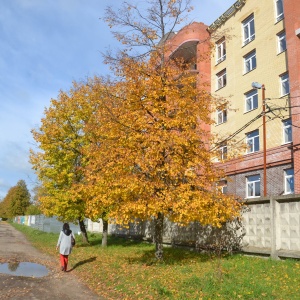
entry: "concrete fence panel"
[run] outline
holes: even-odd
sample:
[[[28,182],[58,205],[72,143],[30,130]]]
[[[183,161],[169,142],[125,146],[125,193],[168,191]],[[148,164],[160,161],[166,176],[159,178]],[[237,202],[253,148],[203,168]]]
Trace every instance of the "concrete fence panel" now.
[[[242,241],[244,252],[267,255],[274,258],[285,257],[291,257],[300,258],[300,195],[287,195],[278,197],[273,196],[264,198],[255,198],[247,201],[248,210],[243,214],[242,219],[243,228],[237,228],[240,236],[244,234]],[[205,247],[205,244],[211,243],[212,233],[215,234],[214,230],[210,230],[210,228],[201,226],[198,222],[191,223],[187,226],[181,226],[175,223],[165,220],[164,225],[163,242],[169,244],[176,245],[198,246]],[[149,240],[153,240],[153,223],[152,221],[130,223],[128,227],[124,227],[114,224],[109,224],[108,229],[108,233],[114,235],[143,238]],[[63,223],[59,221],[54,217],[48,218],[42,215],[34,216],[18,216],[13,220],[17,223],[27,225],[42,231],[58,233],[62,228]],[[97,223],[87,219],[85,222],[87,231],[102,233],[103,229],[103,224],[101,219]],[[78,225],[70,224],[71,230],[75,233],[80,233],[80,229]]]

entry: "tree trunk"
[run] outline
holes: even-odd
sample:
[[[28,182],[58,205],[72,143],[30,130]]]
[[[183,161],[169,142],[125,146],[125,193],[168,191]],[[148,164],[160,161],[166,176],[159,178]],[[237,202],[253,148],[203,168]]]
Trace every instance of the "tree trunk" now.
[[[157,218],[155,218],[154,223],[154,238],[155,248],[156,250],[155,255],[158,260],[163,260],[163,228],[164,214],[162,213],[158,213]]]
[[[83,220],[79,220],[79,224],[82,236],[82,242],[85,243],[89,243],[88,238],[88,237],[85,225]]]
[[[103,222],[103,226],[102,241],[102,247],[107,247],[107,243],[108,231],[108,221],[106,220],[102,220]]]

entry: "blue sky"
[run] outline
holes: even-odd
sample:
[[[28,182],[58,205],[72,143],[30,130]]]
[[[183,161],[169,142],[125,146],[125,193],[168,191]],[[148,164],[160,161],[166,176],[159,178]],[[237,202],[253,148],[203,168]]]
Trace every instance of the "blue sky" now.
[[[25,180],[29,189],[33,188],[36,182],[36,178],[28,161],[30,148],[34,148],[34,142],[30,130],[39,126],[45,107],[49,106],[51,98],[56,98],[60,90],[68,90],[71,86],[73,80],[82,80],[89,76],[109,74],[108,67],[103,64],[101,53],[106,51],[109,47],[113,48],[119,46],[113,38],[107,25],[99,18],[103,17],[104,10],[107,6],[112,4],[116,6],[122,3],[122,0],[0,0],[0,199],[5,197],[9,188],[17,184],[20,179]],[[209,25],[233,4],[235,0],[191,0],[195,10],[190,14],[190,21],[202,22]],[[131,3],[142,3],[142,0],[126,0]]]

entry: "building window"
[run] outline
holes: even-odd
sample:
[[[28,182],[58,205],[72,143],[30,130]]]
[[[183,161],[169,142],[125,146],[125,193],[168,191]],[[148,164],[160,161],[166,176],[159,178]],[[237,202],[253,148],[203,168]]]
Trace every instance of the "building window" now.
[[[188,68],[191,70],[197,70],[197,63],[196,63],[192,61],[188,61],[187,60],[186,65],[190,67]]]
[[[247,73],[256,68],[256,51],[252,51],[251,53],[247,54],[244,58],[244,72]]]
[[[222,185],[221,192],[222,190],[222,194],[227,194],[228,192],[227,184],[223,186]]]
[[[292,126],[291,119],[287,119],[282,122],[283,124],[283,139],[284,143],[288,143],[292,142]]]
[[[287,194],[293,194],[294,192],[294,170],[292,169],[288,169],[284,171],[284,193]]]
[[[217,64],[221,62],[226,59],[226,43],[224,38],[221,39],[221,40],[216,43],[216,52]]]
[[[255,175],[247,177],[246,186],[246,193],[247,193],[246,197],[249,198],[260,197],[260,175]]]
[[[227,194],[227,180],[222,180],[218,182],[217,187],[223,194]]]
[[[258,93],[256,89],[245,94],[245,104],[246,112],[253,110],[257,108],[258,108]]]
[[[222,185],[221,188],[221,190],[223,194],[227,194],[228,192],[227,181],[225,180]]]
[[[283,0],[275,0],[276,6],[276,20],[277,22],[283,19],[284,18],[283,5]]]
[[[278,46],[278,53],[280,53],[286,50],[286,33],[284,32],[280,32],[282,33],[277,34]]]
[[[255,130],[247,134],[246,135],[247,153],[251,153],[259,151],[259,130]]]
[[[225,109],[221,110],[223,109],[219,110],[217,110],[217,124],[221,124],[227,121],[227,110]]]
[[[243,44],[245,45],[247,44],[255,38],[255,33],[254,20],[254,16],[252,13],[246,20],[242,22],[243,30]]]
[[[217,77],[217,89],[224,88],[222,87],[226,86],[227,82],[226,73],[226,69],[223,70],[216,75]]]
[[[219,147],[219,159],[220,161],[228,159],[227,158],[227,146],[225,143],[223,144]]]
[[[283,96],[289,94],[290,90],[289,83],[289,77],[288,73],[286,73],[280,76],[281,88],[281,96]]]

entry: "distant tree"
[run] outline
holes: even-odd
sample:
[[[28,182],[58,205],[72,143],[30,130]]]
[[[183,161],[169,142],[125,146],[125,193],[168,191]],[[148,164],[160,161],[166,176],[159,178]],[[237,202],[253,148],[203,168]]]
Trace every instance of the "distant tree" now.
[[[42,212],[38,206],[34,204],[30,204],[26,210],[25,214],[28,215],[38,215],[42,214]]]
[[[17,184],[13,189],[12,191],[12,195],[10,205],[10,212],[12,216],[23,215],[25,215],[25,213],[27,209],[30,205],[30,200],[31,196],[29,190],[28,192],[27,186],[24,180],[20,180]]]
[[[4,198],[0,203],[0,217],[3,219],[7,219],[8,217],[8,201]]]
[[[15,272],[18,268],[20,263],[19,261],[16,261],[8,263],[8,267],[10,271]]]
[[[16,193],[16,186],[12,186],[8,191],[8,192],[5,197],[3,203],[4,201],[5,213],[7,218],[11,218],[15,215],[13,215],[11,207],[13,202],[13,198],[15,197]]]
[[[10,188],[7,194],[3,200],[0,205],[0,211],[1,217],[6,218],[11,218],[18,215],[25,215],[27,209],[30,205],[30,200],[31,196],[27,188],[27,186],[24,180],[19,180],[21,181],[18,181],[17,185]]]

